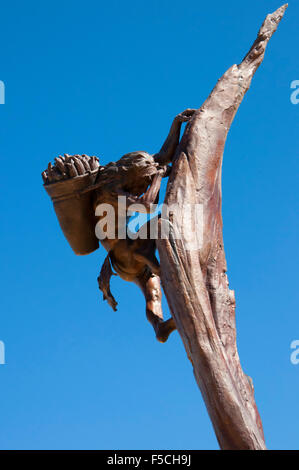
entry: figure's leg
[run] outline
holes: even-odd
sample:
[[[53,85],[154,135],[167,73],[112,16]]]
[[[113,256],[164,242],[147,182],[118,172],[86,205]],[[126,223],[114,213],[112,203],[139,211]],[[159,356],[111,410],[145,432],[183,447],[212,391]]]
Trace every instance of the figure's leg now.
[[[156,241],[158,234],[158,221],[160,217],[160,213],[159,215],[151,219],[141,226],[138,232],[139,237],[133,242],[132,246],[132,250],[134,254],[134,258],[148,266],[152,272],[158,276],[160,276],[160,265],[158,260],[155,254],[156,248]]]
[[[176,328],[173,318],[164,321],[163,316],[161,302],[162,295],[161,290],[160,283],[160,279],[157,275],[148,273],[138,277],[135,282],[141,289],[145,297],[146,303],[146,315],[148,320],[154,328],[156,335],[157,340],[163,343],[167,340],[172,331],[174,331]]]
[[[102,266],[100,274],[97,279],[99,288],[103,293],[103,299],[105,299],[115,312],[117,309],[117,303],[111,292],[110,287],[110,279],[113,275],[117,275],[112,271],[111,261],[108,253]]]
[[[155,255],[155,246],[151,251],[147,251],[147,252],[141,250],[134,253],[134,258],[138,261],[143,263],[148,266],[155,275],[159,276],[160,274],[160,267],[159,262]]]

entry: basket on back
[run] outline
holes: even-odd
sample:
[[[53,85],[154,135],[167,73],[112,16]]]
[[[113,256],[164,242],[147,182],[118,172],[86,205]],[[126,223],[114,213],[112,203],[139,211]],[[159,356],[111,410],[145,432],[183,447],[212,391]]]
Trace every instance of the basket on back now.
[[[84,155],[79,155],[71,156],[66,154],[55,159],[55,165],[53,166],[49,163],[47,170],[42,173],[45,188],[52,201],[60,226],[66,238],[76,255],[86,255],[96,250],[99,246],[99,242],[95,234],[95,227],[96,221],[93,207],[92,192],[81,192],[91,186],[95,181],[100,164],[97,158]]]

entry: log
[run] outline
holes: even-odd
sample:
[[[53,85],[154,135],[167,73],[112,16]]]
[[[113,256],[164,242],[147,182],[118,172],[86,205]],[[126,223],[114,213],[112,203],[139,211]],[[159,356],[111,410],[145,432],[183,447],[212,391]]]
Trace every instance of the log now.
[[[236,342],[235,303],[234,291],[229,290],[223,242],[221,204],[221,171],[224,146],[229,128],[256,71],[263,59],[266,47],[281,20],[288,5],[286,4],[273,13],[267,16],[251,49],[239,65],[233,65],[220,79],[208,98],[187,125],[176,152],[164,202],[169,206],[177,205],[180,210],[181,217],[174,217],[174,213],[168,218],[163,215],[159,223],[169,225],[169,236],[157,241],[160,258],[162,283],[170,309],[188,356],[192,364],[195,377],[203,397],[221,449],[244,449],[259,450],[266,449],[261,419],[255,402],[253,383],[241,368]],[[199,204],[203,209],[201,225],[185,216],[187,205]],[[197,243],[190,249],[190,237]]]

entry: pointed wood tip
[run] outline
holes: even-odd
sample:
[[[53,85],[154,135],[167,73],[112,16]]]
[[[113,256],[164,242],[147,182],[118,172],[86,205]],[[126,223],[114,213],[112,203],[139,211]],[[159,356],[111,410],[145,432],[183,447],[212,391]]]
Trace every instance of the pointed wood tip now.
[[[272,13],[267,15],[263,24],[259,31],[258,36],[258,38],[265,39],[268,41],[276,30],[280,22],[281,21],[288,6],[288,4],[285,4]]]
[[[275,14],[276,13],[279,13],[277,14],[281,13],[283,14],[288,7],[289,6],[287,2],[286,4],[282,5],[281,7],[276,10],[277,11],[273,13]]]
[[[281,20],[284,15],[285,12],[288,7],[288,3],[287,3],[283,5],[271,14],[269,16],[273,18],[277,23]]]

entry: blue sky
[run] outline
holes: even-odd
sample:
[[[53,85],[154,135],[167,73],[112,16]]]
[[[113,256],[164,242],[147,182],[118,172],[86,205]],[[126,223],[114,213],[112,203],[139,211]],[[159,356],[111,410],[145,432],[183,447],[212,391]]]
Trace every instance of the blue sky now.
[[[145,318],[143,297],[135,286],[115,278],[112,287],[120,306],[115,314],[98,293],[96,279],[105,254],[103,248],[86,257],[75,257],[61,233],[49,199],[42,186],[40,172],[60,153],[99,155],[102,164],[117,159],[127,152],[143,149],[153,153],[160,148],[174,116],[187,107],[199,107],[226,69],[243,58],[266,14],[281,6],[278,0],[187,1],[168,0],[136,1],[49,1],[4,2],[1,7],[1,75],[6,87],[6,104],[0,106],[1,196],[1,305],[0,338],[5,344],[6,364],[0,366],[0,449],[213,449],[218,447],[203,401],[195,383],[191,367],[177,332],[163,345],[157,342]],[[286,15],[268,47],[264,63],[258,71],[233,123],[226,145],[223,170],[223,201],[224,235],[230,285],[236,291],[238,343],[243,368],[254,380],[257,402],[262,418],[268,447],[274,449],[299,449],[298,412],[299,367],[290,363],[290,342],[299,338],[298,311],[298,127],[299,107],[290,103],[291,81],[299,80],[298,57],[299,1],[290,0]],[[169,314],[164,300],[164,313]]]

